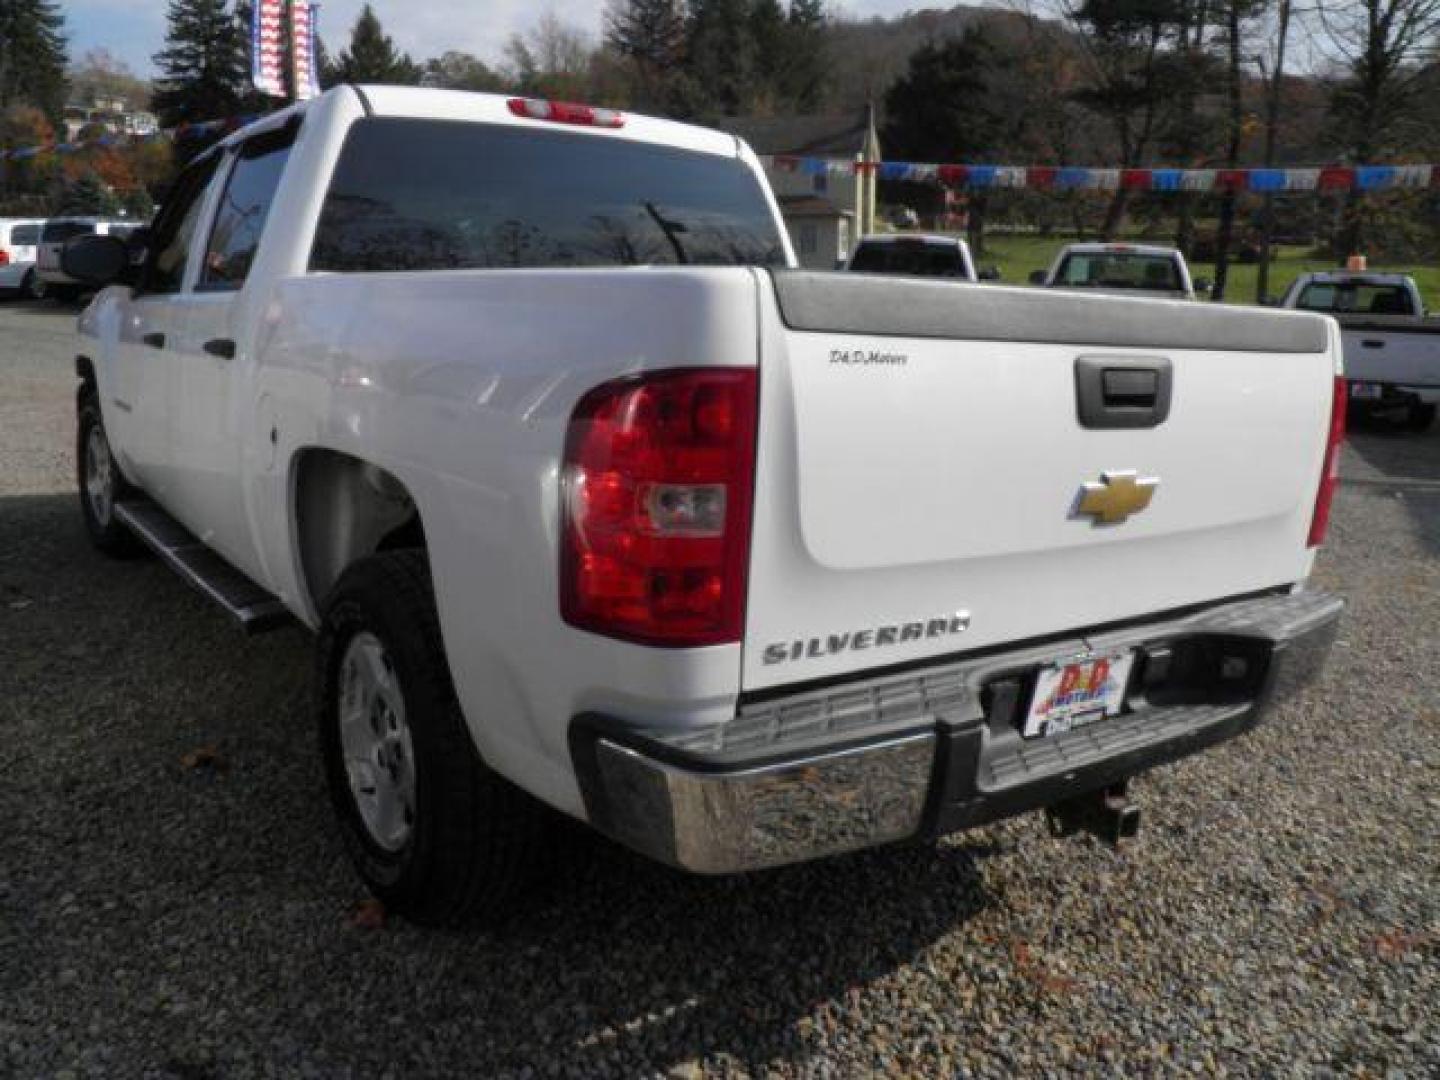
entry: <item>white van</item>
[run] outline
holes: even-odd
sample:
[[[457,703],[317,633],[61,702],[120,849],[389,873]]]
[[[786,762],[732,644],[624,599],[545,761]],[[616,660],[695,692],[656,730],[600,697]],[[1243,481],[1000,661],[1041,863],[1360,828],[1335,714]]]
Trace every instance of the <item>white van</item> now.
[[[61,300],[73,299],[80,293],[80,284],[61,270],[60,255],[66,241],[76,236],[91,234],[102,235],[127,236],[141,227],[139,222],[124,222],[91,217],[66,217],[51,219],[43,223],[37,257],[37,277],[45,292]]]
[[[28,295],[37,298],[43,294],[35,268],[38,244],[43,222],[37,220],[15,219],[0,219],[0,293]]]

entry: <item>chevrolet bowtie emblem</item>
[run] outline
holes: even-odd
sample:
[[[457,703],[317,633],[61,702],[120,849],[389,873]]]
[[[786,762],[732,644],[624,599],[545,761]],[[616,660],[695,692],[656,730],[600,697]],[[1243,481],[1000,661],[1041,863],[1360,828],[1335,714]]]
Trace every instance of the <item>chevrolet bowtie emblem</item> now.
[[[1086,482],[1083,486],[1077,509],[1079,515],[1093,515],[1097,524],[1114,524],[1123,522],[1131,516],[1148,508],[1160,482],[1158,478],[1139,478],[1136,471],[1103,472],[1101,482]]]

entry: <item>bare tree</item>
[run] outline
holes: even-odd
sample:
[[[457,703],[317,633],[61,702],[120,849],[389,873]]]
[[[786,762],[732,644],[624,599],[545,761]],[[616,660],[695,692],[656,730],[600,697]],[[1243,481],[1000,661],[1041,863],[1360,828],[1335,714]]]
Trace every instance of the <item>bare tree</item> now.
[[[1318,0],[1317,15],[1327,53],[1345,71],[1330,104],[1338,142],[1355,164],[1371,163],[1402,151],[1419,121],[1420,90],[1425,61],[1436,55],[1436,36],[1440,29],[1440,0]],[[1346,199],[1336,254],[1341,258],[1361,250],[1363,239],[1362,195],[1353,189]]]
[[[1294,10],[1292,0],[1277,0],[1271,53],[1262,52],[1258,58],[1264,84],[1265,106],[1263,163],[1266,168],[1274,166],[1281,112],[1283,79]],[[1274,224],[1274,195],[1267,191],[1263,198],[1262,229],[1255,301],[1264,304],[1269,294],[1269,274],[1271,258],[1271,243]]]

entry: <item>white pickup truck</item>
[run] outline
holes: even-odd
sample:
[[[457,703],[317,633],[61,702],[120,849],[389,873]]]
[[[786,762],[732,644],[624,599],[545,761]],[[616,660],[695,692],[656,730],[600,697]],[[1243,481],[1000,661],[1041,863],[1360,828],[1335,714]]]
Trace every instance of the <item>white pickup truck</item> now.
[[[734,872],[945,833],[1038,807],[1114,806],[1126,778],[1250,729],[1272,699],[1316,672],[1344,604],[1304,586],[1325,529],[1343,426],[1337,330],[1325,316],[797,270],[757,158],[733,136],[577,105],[432,90],[343,87],[238,132],[184,171],[150,233],[130,242],[87,236],[66,247],[66,271],[102,291],[80,318],[78,473],[83,519],[100,549],[122,553],[138,537],[250,629],[292,617],[318,634],[318,719],[330,790],[358,871],[386,904],[424,922],[502,906],[525,878],[547,803],[658,859],[696,872]]]
[[[1211,287],[1208,279],[1193,280],[1185,257],[1178,249],[1151,245],[1095,242],[1070,244],[1061,251],[1047,271],[1034,271],[1030,277],[1031,284],[1060,289],[1081,289],[1121,295],[1147,295],[1159,298],[1194,300],[1198,291],[1205,292]]]
[[[1401,418],[1410,429],[1423,432],[1432,425],[1440,399],[1440,319],[1427,315],[1416,281],[1407,274],[1363,271],[1330,271],[1301,274],[1289,287],[1279,303],[1285,309],[1320,312],[1334,316],[1341,326],[1343,357],[1352,411]]]

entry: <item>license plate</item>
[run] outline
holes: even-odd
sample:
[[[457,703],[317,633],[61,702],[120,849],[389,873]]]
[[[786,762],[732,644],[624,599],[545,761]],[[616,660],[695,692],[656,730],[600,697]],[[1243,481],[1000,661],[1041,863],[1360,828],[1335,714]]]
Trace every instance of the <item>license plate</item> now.
[[[1351,399],[1368,400],[1379,400],[1383,394],[1383,387],[1379,384],[1372,384],[1360,382],[1351,382],[1349,387]]]
[[[1025,738],[1057,735],[1119,713],[1123,705],[1130,672],[1134,661],[1134,651],[1049,666],[1039,672],[1023,732]]]

